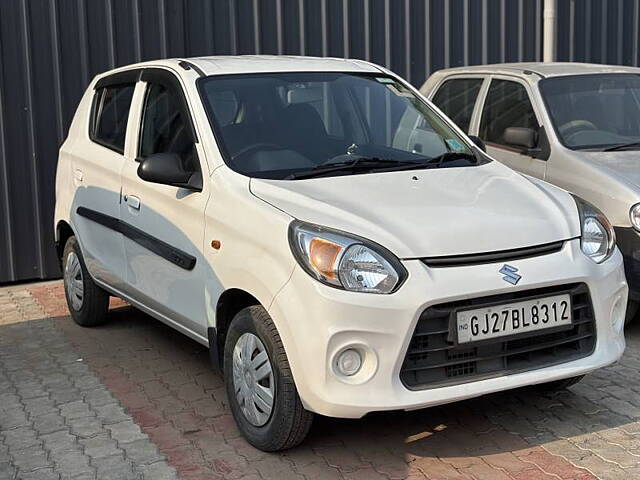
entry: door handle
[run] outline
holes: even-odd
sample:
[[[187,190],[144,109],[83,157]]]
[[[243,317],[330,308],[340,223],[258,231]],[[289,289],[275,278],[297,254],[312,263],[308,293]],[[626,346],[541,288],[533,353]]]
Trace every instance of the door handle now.
[[[124,199],[128,206],[136,210],[139,210],[140,208],[141,203],[139,198],[133,195],[126,195],[125,194]]]

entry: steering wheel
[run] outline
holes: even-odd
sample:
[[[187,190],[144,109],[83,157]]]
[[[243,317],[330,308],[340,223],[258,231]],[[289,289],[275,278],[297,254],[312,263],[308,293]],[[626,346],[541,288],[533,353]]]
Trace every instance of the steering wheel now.
[[[260,150],[281,150],[284,148],[281,146],[269,143],[258,143],[244,147],[237,152],[232,158],[234,162],[238,161],[240,157],[246,156]]]
[[[559,127],[560,133],[567,139],[575,134],[584,130],[596,130],[599,128],[591,122],[586,120],[574,120],[569,122],[568,122]]]

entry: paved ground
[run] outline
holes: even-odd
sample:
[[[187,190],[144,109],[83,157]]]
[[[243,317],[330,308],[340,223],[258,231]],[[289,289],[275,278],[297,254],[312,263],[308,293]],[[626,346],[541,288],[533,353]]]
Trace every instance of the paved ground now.
[[[621,363],[590,376],[584,382],[559,395],[540,395],[529,388],[417,412],[376,414],[358,422],[318,418],[307,441],[300,447],[282,454],[265,454],[250,447],[240,436],[231,418],[220,375],[210,368],[205,348],[133,309],[114,302],[109,325],[93,329],[80,329],[68,318],[59,282],[0,289],[0,479],[98,478],[193,479],[401,479],[619,479],[640,479],[640,323],[628,331],[628,350]]]

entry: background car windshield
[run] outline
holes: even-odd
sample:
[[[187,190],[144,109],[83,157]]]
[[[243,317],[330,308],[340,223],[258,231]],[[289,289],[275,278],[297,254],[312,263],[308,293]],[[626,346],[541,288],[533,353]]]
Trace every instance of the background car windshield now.
[[[573,149],[605,148],[617,145],[640,141],[640,76],[633,74],[607,74],[603,75],[587,75],[551,78],[540,81],[540,89],[546,103],[557,133],[564,145]]]
[[[305,172],[324,164],[346,162],[359,157],[421,162],[449,152],[474,154],[461,138],[432,110],[405,87],[390,77],[341,73],[290,73],[211,76],[200,82],[200,90],[228,166],[241,173],[260,178],[284,178],[294,173]]]

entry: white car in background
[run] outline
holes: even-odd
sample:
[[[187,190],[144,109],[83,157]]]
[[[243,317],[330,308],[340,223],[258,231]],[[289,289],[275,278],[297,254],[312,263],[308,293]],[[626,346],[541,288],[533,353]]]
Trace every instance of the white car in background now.
[[[618,245],[624,257],[626,274],[631,296],[626,320],[631,320],[638,309],[640,296],[640,68],[573,63],[519,63],[456,68],[435,72],[420,91],[471,136],[479,137],[492,157],[516,170],[559,186],[587,200],[601,210],[614,226]]]
[[[623,326],[627,292],[621,256],[608,221],[591,205],[547,183],[525,178],[489,158],[406,82],[377,65],[355,60],[279,57],[209,57],[186,60],[162,60],[122,68],[97,76],[82,98],[59,158],[56,185],[56,241],[64,272],[65,291],[72,318],[83,327],[106,321],[109,295],[118,296],[209,348],[215,363],[223,368],[230,407],[242,433],[253,446],[269,451],[292,447],[304,439],[316,414],[357,419],[372,411],[421,408],[532,384],[562,389],[589,372],[617,361],[625,349]]]

